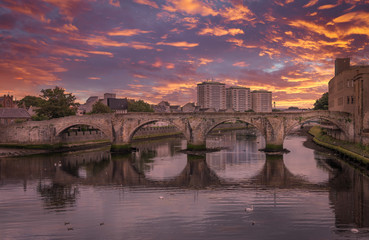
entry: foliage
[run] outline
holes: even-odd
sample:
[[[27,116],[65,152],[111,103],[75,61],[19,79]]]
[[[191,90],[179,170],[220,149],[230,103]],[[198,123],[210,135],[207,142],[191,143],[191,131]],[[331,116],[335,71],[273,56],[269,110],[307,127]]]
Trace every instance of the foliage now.
[[[44,99],[40,98],[42,97],[31,96],[27,95],[29,96],[26,96],[17,103],[18,107],[23,107],[24,105],[27,109],[31,106],[36,107],[42,107],[40,106],[44,103]]]
[[[136,100],[129,100],[128,103],[128,112],[154,112],[154,111],[150,104],[147,103],[142,100],[134,101]]]
[[[41,98],[44,100],[39,109],[36,109],[36,114],[37,112],[38,117],[43,118],[47,118],[47,119],[63,117],[73,115],[75,115],[78,104],[79,103],[75,103],[76,97],[69,93],[65,93],[64,89],[57,86],[53,89],[42,89],[41,92],[42,93]]]
[[[110,113],[113,111],[109,108],[110,107],[106,105],[99,101],[95,103],[92,107],[92,111],[90,112],[91,114],[106,113]]]
[[[314,106],[313,110],[328,110],[328,92],[324,93],[320,99],[317,99],[315,103],[314,102]]]
[[[4,107],[2,106],[4,105],[0,104],[0,108]]]

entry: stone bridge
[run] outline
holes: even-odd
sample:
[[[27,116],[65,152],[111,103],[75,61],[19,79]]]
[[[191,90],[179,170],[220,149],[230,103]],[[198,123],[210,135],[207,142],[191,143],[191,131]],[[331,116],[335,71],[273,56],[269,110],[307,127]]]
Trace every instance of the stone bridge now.
[[[32,121],[11,125],[0,129],[0,143],[25,144],[56,144],[60,142],[60,134],[67,129],[76,125],[88,125],[98,129],[103,132],[113,145],[121,146],[126,146],[130,144],[135,133],[142,127],[148,124],[156,122],[166,122],[177,127],[183,134],[187,140],[189,148],[204,148],[207,134],[215,127],[225,122],[232,122],[239,121],[251,124],[258,129],[265,139],[266,143],[266,149],[271,150],[279,150],[283,149],[283,143],[284,139],[293,128],[307,121],[317,119],[322,119],[330,122],[332,127],[340,130],[341,139],[349,141],[353,141],[355,136],[353,119],[350,113],[323,111],[304,111],[302,112],[287,112],[255,113],[251,112],[243,113],[139,113],[117,114],[102,114],[79,116],[72,116],[44,121]]]

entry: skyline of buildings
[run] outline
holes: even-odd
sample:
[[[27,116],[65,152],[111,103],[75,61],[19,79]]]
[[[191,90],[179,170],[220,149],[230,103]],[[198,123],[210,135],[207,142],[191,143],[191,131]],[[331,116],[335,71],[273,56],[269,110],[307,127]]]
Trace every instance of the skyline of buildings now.
[[[251,91],[250,88],[243,87],[237,86],[233,86],[226,88],[224,83],[217,82],[213,81],[204,81],[204,82],[197,84],[197,106],[203,109],[213,108],[215,111],[224,110],[232,110],[240,112],[243,112],[251,110],[255,112],[272,112],[272,92],[264,90],[259,90]]]

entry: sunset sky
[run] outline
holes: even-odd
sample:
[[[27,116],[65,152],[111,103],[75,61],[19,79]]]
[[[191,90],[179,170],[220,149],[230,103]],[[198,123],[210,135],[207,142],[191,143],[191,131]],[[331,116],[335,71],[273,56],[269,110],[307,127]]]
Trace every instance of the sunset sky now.
[[[12,94],[18,100],[27,95],[39,95],[41,89],[59,86],[76,95],[79,102],[84,103],[89,96],[102,96],[106,92],[116,93],[118,97],[140,99],[156,104],[163,100],[180,105],[190,102],[196,102],[196,84],[209,79],[225,83],[228,87],[235,85],[248,87],[252,90],[265,89],[273,92],[273,99],[278,107],[310,107],[327,89],[327,83],[333,77],[335,57],[351,57],[351,64],[369,64],[369,0],[91,0],[0,0],[0,94]]]

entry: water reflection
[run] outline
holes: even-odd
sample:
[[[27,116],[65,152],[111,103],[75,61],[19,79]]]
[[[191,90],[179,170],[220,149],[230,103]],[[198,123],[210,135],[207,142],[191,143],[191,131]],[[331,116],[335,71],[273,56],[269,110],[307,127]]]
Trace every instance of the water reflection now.
[[[258,150],[264,144],[260,138],[250,138],[237,131],[226,134],[221,141],[218,137],[217,144],[228,148],[218,152],[209,153],[204,156],[192,156],[176,151],[184,148],[183,139],[175,139],[155,141],[150,148],[150,143],[136,143],[138,151],[127,155],[112,155],[106,150],[48,156],[6,159],[0,159],[0,223],[9,239],[18,236],[12,226],[24,227],[21,223],[26,216],[17,213],[28,214],[44,219],[52,217],[63,223],[58,215],[49,216],[50,209],[59,214],[71,214],[82,223],[89,222],[104,215],[106,231],[88,226],[80,229],[80,234],[92,231],[91,236],[100,236],[98,231],[102,231],[111,238],[124,235],[139,239],[154,236],[170,239],[170,227],[182,226],[176,229],[184,236],[191,239],[200,237],[219,239],[223,238],[241,239],[248,235],[253,239],[263,236],[267,239],[295,239],[298,235],[302,239],[312,239],[312,235],[300,233],[315,232],[314,238],[321,236],[325,239],[351,239],[369,236],[368,230],[369,224],[369,181],[367,177],[339,160],[332,154],[323,153],[302,147],[305,137],[290,136],[284,144],[291,151],[288,155],[267,156]],[[245,213],[244,208],[251,204],[255,206],[254,212]],[[356,226],[361,232],[354,236],[349,230]],[[137,235],[137,227],[145,229],[146,234]],[[42,209],[48,209],[47,213],[42,213],[38,207],[39,202]],[[49,238],[57,238],[64,235],[50,235]],[[256,226],[250,225],[251,221],[256,221]],[[58,232],[53,224],[54,234]],[[53,225],[47,222],[45,226]],[[215,231],[211,226],[217,226]]]

